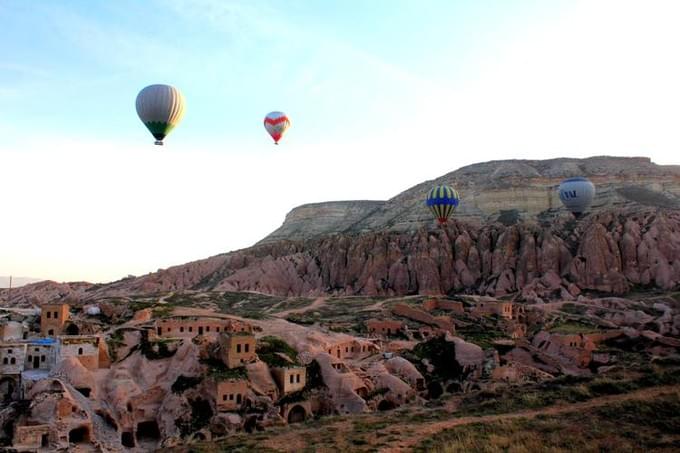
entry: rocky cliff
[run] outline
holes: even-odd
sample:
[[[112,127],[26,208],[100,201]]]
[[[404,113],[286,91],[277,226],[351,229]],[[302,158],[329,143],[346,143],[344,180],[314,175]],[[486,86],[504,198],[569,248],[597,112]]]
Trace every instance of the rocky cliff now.
[[[356,202],[321,203],[302,206],[291,211],[281,227],[261,242],[266,243],[283,239],[300,240],[318,236],[317,232],[330,233],[351,233],[384,230],[414,231],[431,223],[432,217],[423,202],[426,192],[435,184],[450,184],[457,188],[461,196],[461,205],[455,214],[456,218],[471,222],[485,222],[499,220],[508,224],[520,219],[530,219],[539,216],[548,217],[563,209],[556,190],[560,182],[567,177],[586,176],[596,184],[597,192],[591,212],[620,207],[637,206],[680,208],[680,166],[660,166],[643,157],[631,158],[601,156],[583,159],[517,160],[495,161],[466,166],[434,180],[417,185],[384,202],[373,202],[361,205],[363,209],[358,213]],[[333,220],[343,218],[343,223]]]
[[[297,207],[288,213],[282,226],[265,238],[261,243],[294,238],[300,239],[314,237],[348,230],[384,205],[385,201],[338,201],[331,202],[308,204]]]
[[[252,291],[284,296],[332,294],[341,295],[389,295],[474,293],[498,296],[515,293],[528,300],[557,298],[571,300],[588,290],[611,294],[623,294],[633,289],[653,287],[669,290],[680,285],[680,211],[658,208],[643,212],[618,209],[590,215],[577,222],[565,214],[549,222],[527,221],[508,226],[496,223],[478,227],[462,221],[454,221],[446,228],[420,229],[415,232],[384,231],[352,235],[339,234],[308,241],[280,241],[175,267],[142,277],[96,286],[79,286],[66,294],[86,300],[134,294],[151,294],[180,290]],[[28,300],[25,293],[12,296],[15,303]]]
[[[387,231],[350,235],[336,235],[309,241],[286,241],[264,245],[207,260],[217,266],[217,271],[205,275],[192,289],[209,290],[254,291],[285,296],[328,294],[351,295],[355,294],[376,295],[479,293],[499,296],[520,291],[525,298],[576,298],[584,289],[613,294],[623,294],[636,287],[676,288],[680,282],[680,212],[660,209],[644,212],[616,210],[593,214],[577,222],[565,215],[545,224],[529,221],[509,226],[496,223],[479,227],[455,220],[445,229],[421,229],[413,233]],[[202,263],[145,277],[145,288],[161,291],[181,289],[169,276],[167,272],[191,274],[206,265]]]
[[[550,298],[575,299],[584,289],[619,295],[639,287],[676,288],[680,283],[680,166],[658,166],[643,158],[613,158],[597,157],[588,159],[557,159],[545,161],[502,161],[469,166],[410,189],[386,202],[362,201],[305,205],[290,212],[283,226],[255,247],[177,266],[138,278],[130,278],[104,285],[40,283],[15,290],[10,297],[6,290],[0,290],[0,297],[22,305],[63,297],[75,297],[86,300],[135,294],[151,294],[181,290],[253,291],[284,296],[332,294],[343,295],[384,295],[478,293],[499,296],[516,292],[527,299]],[[555,187],[562,178],[579,174],[586,175],[597,184],[598,196],[590,213],[578,221],[559,207]],[[446,228],[437,228],[421,201],[426,189],[436,183],[450,183],[461,189],[463,206]]]

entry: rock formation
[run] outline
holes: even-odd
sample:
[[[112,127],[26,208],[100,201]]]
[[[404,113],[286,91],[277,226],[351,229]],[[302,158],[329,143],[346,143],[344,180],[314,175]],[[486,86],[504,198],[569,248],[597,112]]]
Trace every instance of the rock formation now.
[[[30,306],[48,300],[71,298],[84,301],[104,298],[187,290],[254,291],[283,296],[334,294],[343,295],[381,295],[473,293],[499,296],[519,292],[527,299],[577,298],[584,289],[622,295],[637,285],[671,289],[680,281],[680,166],[657,166],[645,158],[594,157],[587,159],[557,159],[542,161],[498,161],[468,166],[410,189],[385,202],[339,202],[308,205],[293,210],[282,227],[254,247],[184,264],[136,278],[132,277],[105,285],[38,283],[0,294],[11,305]],[[554,189],[562,178],[578,174],[590,177],[599,188],[591,213],[577,222],[561,208]],[[462,205],[447,229],[436,228],[421,199],[426,188],[435,183],[451,183],[462,192]]]

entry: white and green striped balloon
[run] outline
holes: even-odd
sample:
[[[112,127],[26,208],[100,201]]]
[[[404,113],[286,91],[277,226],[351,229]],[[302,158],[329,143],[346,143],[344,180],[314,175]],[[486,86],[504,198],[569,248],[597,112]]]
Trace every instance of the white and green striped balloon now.
[[[155,145],[163,145],[163,140],[179,123],[184,115],[185,107],[185,103],[184,98],[178,89],[169,85],[158,84],[148,86],[141,90],[136,99],[136,109],[139,117],[156,139]]]

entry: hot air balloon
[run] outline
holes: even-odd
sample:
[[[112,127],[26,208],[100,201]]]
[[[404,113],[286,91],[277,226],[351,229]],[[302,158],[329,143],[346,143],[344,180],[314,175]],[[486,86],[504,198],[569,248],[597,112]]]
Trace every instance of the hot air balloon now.
[[[583,177],[566,178],[559,186],[559,195],[560,199],[566,208],[573,213],[576,218],[579,218],[582,214],[590,205],[595,195],[595,187],[591,181]]]
[[[450,186],[446,185],[439,185],[430,190],[427,196],[426,203],[440,224],[445,224],[453,212],[459,204],[460,197],[457,191]]]
[[[267,114],[264,120],[264,127],[274,140],[276,145],[290,126],[290,121],[286,114],[282,112],[275,111]]]
[[[168,85],[157,84],[148,86],[141,90],[137,96],[136,101],[136,109],[139,117],[156,139],[155,145],[163,145],[163,140],[179,123],[184,115],[185,105],[184,98],[178,89]]]

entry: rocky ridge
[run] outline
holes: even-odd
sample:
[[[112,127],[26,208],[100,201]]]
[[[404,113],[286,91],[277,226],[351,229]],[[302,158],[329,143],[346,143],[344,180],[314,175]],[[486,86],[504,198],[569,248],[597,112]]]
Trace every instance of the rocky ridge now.
[[[575,299],[585,290],[622,295],[635,288],[652,287],[669,290],[680,285],[680,211],[659,209],[629,212],[619,209],[589,215],[577,222],[566,214],[548,223],[528,221],[508,226],[496,223],[478,227],[455,219],[447,228],[421,229],[413,233],[389,231],[351,235],[333,235],[309,241],[282,241],[213,257],[139,277],[103,285],[61,285],[62,291],[31,292],[29,286],[13,293],[12,304],[27,305],[38,301],[40,293],[46,298],[60,294],[85,300],[140,294],[153,294],[181,290],[250,291],[282,296],[343,295],[388,295],[469,293],[499,296],[516,293],[529,300],[557,298]]]
[[[563,179],[575,176],[587,176],[597,185],[597,193],[591,211],[596,212],[608,209],[634,206],[680,208],[680,166],[656,165],[649,158],[641,157],[632,158],[622,157],[598,156],[584,159],[565,158],[545,160],[515,160],[493,161],[466,166],[435,179],[417,185],[384,202],[333,202],[299,206],[291,211],[281,227],[260,242],[274,242],[282,239],[299,240],[317,237],[318,233],[353,233],[384,230],[401,231],[414,231],[431,223],[432,217],[423,202],[424,195],[433,185],[449,184],[457,188],[461,196],[461,204],[455,214],[457,218],[470,222],[491,222],[499,220],[507,224],[518,220],[550,216],[562,209],[556,188]]]
[[[250,291],[282,296],[343,295],[391,295],[473,293],[500,296],[516,292],[526,299],[577,298],[584,289],[621,295],[637,287],[676,288],[680,280],[680,166],[657,166],[645,158],[594,157],[587,159],[557,159],[542,161],[502,161],[471,165],[408,190],[386,202],[367,201],[309,204],[291,211],[282,227],[256,246],[165,269],[145,276],[104,284],[42,282],[12,290],[0,290],[0,297],[12,305],[31,306],[50,300],[69,298],[86,300],[187,290]],[[582,173],[595,181],[599,191],[590,214],[577,222],[560,208],[554,188],[562,178]],[[463,205],[446,229],[436,227],[421,201],[425,189],[435,183],[453,183],[462,193]],[[502,207],[513,206],[513,213]]]

